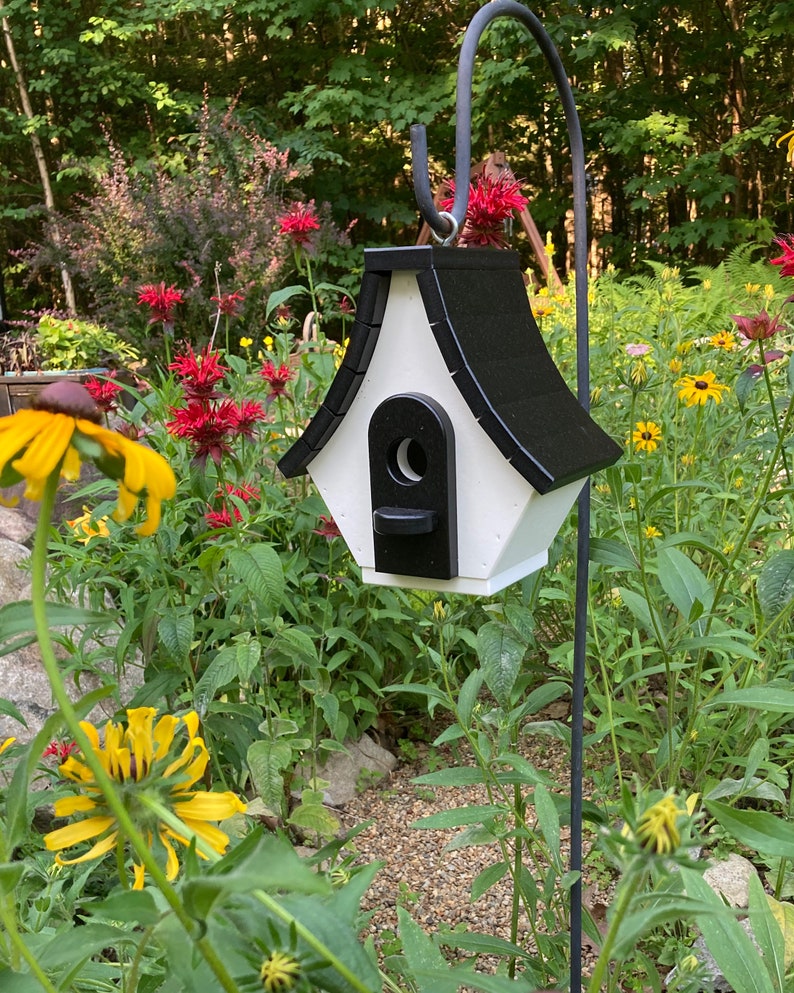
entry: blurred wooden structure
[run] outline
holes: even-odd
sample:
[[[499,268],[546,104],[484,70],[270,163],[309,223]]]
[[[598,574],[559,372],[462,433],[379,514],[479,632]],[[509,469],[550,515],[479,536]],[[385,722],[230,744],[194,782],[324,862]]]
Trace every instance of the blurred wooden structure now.
[[[558,291],[562,291],[562,282],[559,275],[545,251],[545,244],[530,213],[526,206],[517,216],[529,240],[545,283],[550,284]],[[470,174],[471,181],[483,174],[494,181],[516,179],[507,161],[505,153],[498,151],[493,153],[484,161],[472,168]],[[417,241],[417,245],[424,245],[430,242],[432,235],[429,225],[423,221]],[[436,206],[449,195],[446,184],[442,184],[434,198]]]

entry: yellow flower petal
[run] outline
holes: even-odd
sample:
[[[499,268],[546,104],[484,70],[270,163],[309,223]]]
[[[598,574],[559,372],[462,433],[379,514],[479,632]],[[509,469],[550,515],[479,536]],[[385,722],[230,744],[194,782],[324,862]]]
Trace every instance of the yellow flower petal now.
[[[60,852],[54,857],[57,865],[71,865],[85,862],[100,858],[113,848],[116,842],[118,832],[112,832],[109,836],[97,842],[88,852],[81,856],[70,859],[63,858]]]
[[[188,818],[214,821],[223,820],[236,814],[245,812],[246,806],[233,792],[196,792],[189,800],[174,802],[174,812],[183,820]]]
[[[47,849],[53,851],[69,847],[99,835],[115,824],[115,818],[107,816],[85,818],[50,832],[43,839]]]
[[[170,881],[176,878],[179,868],[179,862],[174,848],[166,834],[165,830],[160,830],[159,835],[160,839],[166,851],[167,860],[166,861],[166,878]]]
[[[91,797],[81,794],[73,796],[61,798],[55,801],[54,810],[56,817],[66,817],[78,812],[84,812],[90,810],[96,809],[97,804]]]
[[[65,456],[75,430],[75,419],[65,414],[49,414],[50,420],[46,430],[40,431],[29,443],[24,454],[12,463],[13,468],[21,475],[29,480],[46,480],[53,472]]]
[[[145,868],[142,864],[134,863],[133,868],[134,881],[132,889],[139,890],[143,889],[145,880]]]

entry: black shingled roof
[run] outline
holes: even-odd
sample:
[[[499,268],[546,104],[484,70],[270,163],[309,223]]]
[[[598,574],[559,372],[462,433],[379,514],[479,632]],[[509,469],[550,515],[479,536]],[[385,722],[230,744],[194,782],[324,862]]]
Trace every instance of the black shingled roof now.
[[[345,356],[322,404],[304,432],[278,463],[282,473],[289,477],[303,473],[315,455],[325,446],[354,400],[376,346],[384,314],[391,274],[395,270],[417,270],[417,281],[433,335],[454,382],[481,427],[510,464],[540,493],[545,493],[615,463],[623,450],[598,427],[568,388],[546,348],[530,307],[516,252],[487,249],[421,246],[365,250],[365,270],[355,319]]]

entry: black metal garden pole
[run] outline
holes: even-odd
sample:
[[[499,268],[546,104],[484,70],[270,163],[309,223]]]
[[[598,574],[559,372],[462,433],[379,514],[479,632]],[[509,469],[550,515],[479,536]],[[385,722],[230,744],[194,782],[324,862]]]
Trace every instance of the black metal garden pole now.
[[[525,25],[536,40],[551,69],[563,107],[571,148],[573,181],[577,364],[577,391],[580,404],[589,411],[589,321],[588,317],[586,183],[584,150],[580,124],[572,91],[558,52],[539,19],[527,8],[513,0],[492,0],[473,17],[466,31],[459,59],[456,107],[456,177],[454,202],[450,212],[439,212],[434,203],[429,180],[426,134],[423,125],[413,125],[411,132],[415,192],[421,214],[439,238],[451,244],[464,222],[468,203],[471,150],[471,109],[473,69],[479,40],[486,27],[498,17],[512,17]],[[570,869],[580,876],[571,889],[570,923],[571,928],[570,992],[581,992],[582,854],[583,708],[584,704],[589,546],[590,489],[586,481],[578,499],[577,546],[572,701]]]

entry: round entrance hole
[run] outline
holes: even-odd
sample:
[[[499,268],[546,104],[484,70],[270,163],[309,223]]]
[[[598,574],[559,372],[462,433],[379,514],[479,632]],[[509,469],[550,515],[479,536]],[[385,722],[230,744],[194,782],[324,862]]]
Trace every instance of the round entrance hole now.
[[[388,454],[388,468],[390,473],[395,480],[405,485],[409,485],[421,481],[427,470],[427,457],[425,451],[419,442],[412,438],[406,437],[393,443]]]

